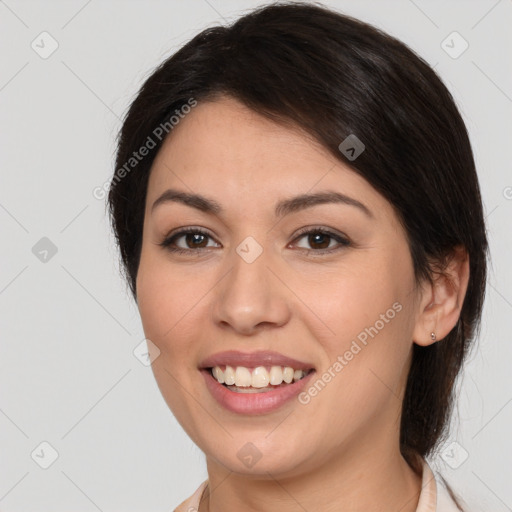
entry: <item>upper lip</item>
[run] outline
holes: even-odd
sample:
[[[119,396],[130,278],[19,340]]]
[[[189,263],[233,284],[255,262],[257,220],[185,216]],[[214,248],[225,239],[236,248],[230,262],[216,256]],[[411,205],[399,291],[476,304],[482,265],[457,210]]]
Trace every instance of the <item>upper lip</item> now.
[[[204,359],[200,364],[200,369],[211,368],[215,366],[227,365],[235,367],[238,366],[252,367],[265,366],[278,366],[291,367],[296,370],[300,369],[307,370],[314,368],[312,364],[294,359],[273,351],[257,351],[249,353],[232,350],[216,353]]]

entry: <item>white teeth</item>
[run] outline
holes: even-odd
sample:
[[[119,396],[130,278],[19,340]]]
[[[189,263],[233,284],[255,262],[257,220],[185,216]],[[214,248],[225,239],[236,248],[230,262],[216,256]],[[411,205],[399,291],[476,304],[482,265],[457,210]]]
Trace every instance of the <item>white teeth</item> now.
[[[289,383],[291,383],[293,379],[294,375],[294,371],[293,368],[289,367],[285,367],[284,371],[283,372],[283,378],[284,382]]]
[[[273,366],[271,367],[270,376],[270,384],[275,385],[279,385],[282,383],[283,379],[283,372],[280,366]]]
[[[224,372],[218,367],[214,367],[212,370],[213,375],[220,384],[224,383]]]
[[[306,375],[306,372],[302,370],[295,370],[290,367],[271,366],[270,373],[266,368],[262,366],[251,369],[237,365],[236,369],[230,366],[226,366],[224,371],[218,366],[212,367],[212,375],[219,383],[231,386],[241,387],[264,388],[274,386],[278,386],[284,383],[289,384],[293,381],[298,381]]]
[[[235,372],[233,368],[229,366],[226,366],[226,368],[224,372],[224,383],[227,385],[234,385],[235,383]],[[219,372],[222,374],[222,370],[218,367],[217,367]]]
[[[251,386],[252,382],[252,378],[251,373],[247,368],[238,366],[235,372],[235,385],[239,387],[246,387]]]
[[[263,367],[256,367],[252,373],[252,377],[251,386],[255,388],[262,388],[266,387],[269,383],[269,372]]]

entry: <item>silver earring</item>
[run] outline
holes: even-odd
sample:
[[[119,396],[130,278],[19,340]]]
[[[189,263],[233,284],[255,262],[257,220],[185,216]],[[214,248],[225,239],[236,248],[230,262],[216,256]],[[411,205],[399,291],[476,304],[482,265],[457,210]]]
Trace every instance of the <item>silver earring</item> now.
[[[436,335],[433,331],[430,336],[431,336],[432,341],[436,341]]]

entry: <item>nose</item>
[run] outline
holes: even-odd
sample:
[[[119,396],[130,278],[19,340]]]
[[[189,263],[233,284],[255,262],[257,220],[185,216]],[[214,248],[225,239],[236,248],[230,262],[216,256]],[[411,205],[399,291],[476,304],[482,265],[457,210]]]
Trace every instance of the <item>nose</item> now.
[[[246,261],[235,252],[230,259],[230,270],[214,289],[213,321],[224,329],[231,329],[239,334],[246,335],[254,334],[260,330],[283,326],[290,320],[291,310],[289,302],[290,292],[283,283],[283,282],[275,276],[280,274],[275,264],[272,264],[271,258],[264,252],[254,261],[250,263]]]

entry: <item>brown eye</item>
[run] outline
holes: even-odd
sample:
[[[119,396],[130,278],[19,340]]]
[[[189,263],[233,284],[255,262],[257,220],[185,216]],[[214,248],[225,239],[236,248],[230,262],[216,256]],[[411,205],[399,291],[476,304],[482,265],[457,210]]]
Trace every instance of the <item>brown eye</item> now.
[[[324,249],[329,247],[331,240],[330,236],[323,233],[317,233],[313,234],[308,234],[308,242],[313,248],[318,249]]]
[[[199,247],[205,247],[205,240],[207,244],[207,240],[208,236],[203,234],[198,233],[194,234],[189,233],[185,235],[184,236],[185,241],[186,245],[190,248]]]
[[[186,228],[164,239],[159,245],[169,251],[179,253],[189,253],[200,252],[194,249],[209,249],[213,247],[217,247],[217,245],[208,245],[211,240],[213,243],[213,238],[207,233],[196,228]]]
[[[308,250],[308,252],[329,253],[343,248],[350,245],[350,241],[345,237],[322,228],[317,228],[313,229],[305,230],[295,239],[298,240],[304,239],[306,244],[302,245],[297,244],[298,247],[302,249]]]

